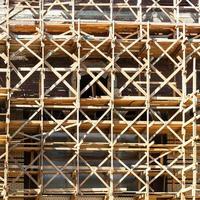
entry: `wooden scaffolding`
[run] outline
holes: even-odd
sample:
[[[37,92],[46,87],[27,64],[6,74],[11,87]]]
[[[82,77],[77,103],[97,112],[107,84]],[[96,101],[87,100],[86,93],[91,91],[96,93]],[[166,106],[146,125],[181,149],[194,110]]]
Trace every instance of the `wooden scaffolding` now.
[[[199,98],[200,78],[198,74],[200,67],[200,0],[49,0],[0,0],[0,144],[1,148],[0,161],[0,191],[2,200],[17,199],[21,200],[82,199],[102,199],[115,200],[119,199],[150,200],[168,199],[193,200],[200,199],[199,160],[199,146],[200,121]]]

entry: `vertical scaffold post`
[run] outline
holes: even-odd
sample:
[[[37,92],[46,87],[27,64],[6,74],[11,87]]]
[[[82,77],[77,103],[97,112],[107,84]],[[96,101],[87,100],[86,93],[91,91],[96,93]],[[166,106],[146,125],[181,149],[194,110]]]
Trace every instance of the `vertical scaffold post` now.
[[[150,141],[149,143],[150,135],[150,126],[149,128],[150,120],[150,94],[151,96],[150,91],[150,44],[150,24],[148,21],[147,28],[147,44],[146,42],[147,48],[147,59],[148,65],[147,63],[146,78],[146,88],[147,92],[146,101],[146,112],[147,118],[146,125],[147,123],[146,138],[147,142],[146,147],[147,164],[146,171],[146,189],[145,200],[149,200],[149,191],[150,185],[149,187],[150,178],[149,180],[150,163]]]
[[[182,166],[183,164],[182,177],[181,194],[181,200],[185,200],[185,191],[184,191],[186,187],[186,178],[184,169],[186,166],[186,153],[185,149],[186,135],[186,128],[185,126],[186,118],[184,110],[185,110],[186,96],[187,89],[186,86],[186,80],[187,76],[186,71],[186,54],[185,37],[185,33],[186,35],[185,28],[185,24],[183,24],[183,41],[181,45],[182,45],[182,51],[183,55],[182,62],[182,99],[181,103],[182,109],[182,126],[181,130],[182,136],[182,146],[181,150],[182,154]]]
[[[5,151],[4,170],[4,179],[3,194],[3,198],[4,200],[8,200],[9,198],[8,189],[9,191],[8,184],[8,174],[9,168],[8,170],[9,156],[9,145],[10,133],[9,129],[10,123],[10,103],[11,93],[10,72],[10,57],[9,59],[10,51],[10,33],[9,28],[10,30],[9,23],[9,0],[6,0],[6,21],[5,19],[6,27],[6,32],[7,30],[6,37],[6,52],[7,56],[6,67],[7,68],[6,73],[6,84],[7,94],[6,99],[7,101],[6,106],[7,104],[6,119],[6,138]]]

